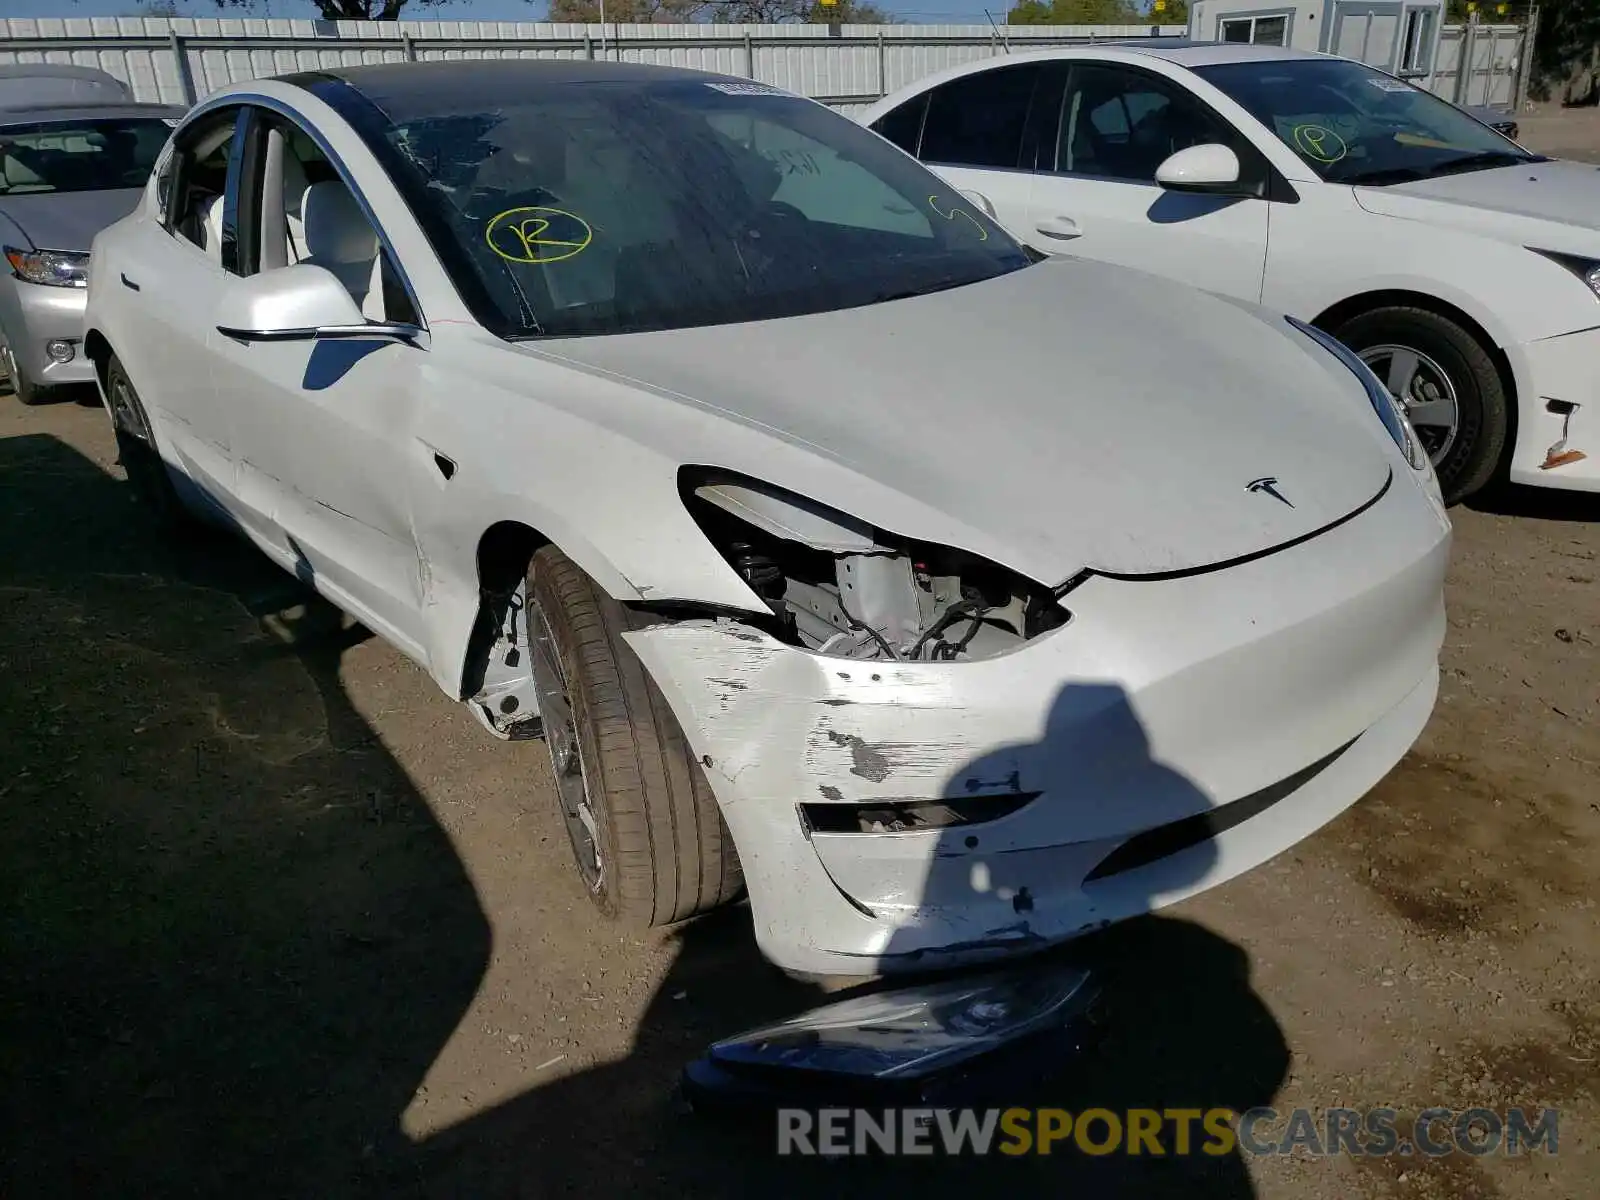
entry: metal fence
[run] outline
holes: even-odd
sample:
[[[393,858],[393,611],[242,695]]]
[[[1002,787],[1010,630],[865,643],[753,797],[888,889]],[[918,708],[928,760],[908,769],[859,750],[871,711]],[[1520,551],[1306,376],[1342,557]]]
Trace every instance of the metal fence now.
[[[443,21],[343,22],[286,19],[109,17],[105,18],[0,18],[0,63],[57,61],[97,67],[129,83],[140,100],[190,104],[229,83],[294,71],[363,63],[509,57],[614,59],[698,68],[745,76],[809,96],[849,112],[939,69],[1014,50],[1133,37],[1184,37],[1184,26],[843,25],[834,30],[822,25],[608,24]],[[1523,31],[1518,26],[1445,26],[1431,88],[1455,102],[1511,106],[1517,93]]]
[[[318,67],[382,62],[504,57],[612,59],[683,66],[746,76],[822,100],[844,110],[861,107],[921,77],[953,65],[1017,49],[1131,37],[1183,35],[1183,26],[1105,26],[843,25],[836,33],[823,25],[607,24],[441,21],[351,22],[275,19],[133,18],[0,18],[0,63],[58,61],[98,67],[129,83],[140,100],[190,104],[228,83]]]

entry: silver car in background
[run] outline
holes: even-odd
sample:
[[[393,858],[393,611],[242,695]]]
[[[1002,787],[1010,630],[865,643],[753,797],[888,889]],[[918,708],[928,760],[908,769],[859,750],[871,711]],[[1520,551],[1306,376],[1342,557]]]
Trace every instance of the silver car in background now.
[[[0,78],[0,248],[6,268],[0,275],[0,361],[22,403],[37,403],[56,385],[93,383],[93,367],[81,352],[90,242],[98,231],[127,214],[135,205],[155,161],[185,107],[127,102],[111,87],[92,96],[87,78],[72,77],[72,94],[83,98],[24,106],[17,103],[29,86],[35,95],[48,96],[58,81],[48,70],[30,81],[12,68]],[[126,89],[106,75],[105,80],[125,93]]]

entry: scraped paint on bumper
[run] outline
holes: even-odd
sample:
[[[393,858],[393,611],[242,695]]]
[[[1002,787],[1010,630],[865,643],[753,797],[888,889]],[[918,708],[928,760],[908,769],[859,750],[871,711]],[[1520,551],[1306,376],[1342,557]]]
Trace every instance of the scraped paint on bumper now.
[[[747,873],[758,941],[768,957],[787,969],[816,974],[863,974],[974,961],[1037,949],[1206,890],[1293,845],[1362,797],[1410,747],[1433,709],[1444,623],[1442,587],[1450,539],[1448,520],[1402,479],[1363,516],[1305,544],[1241,566],[1174,579],[1136,581],[1091,577],[1067,596],[1070,623],[1005,655],[968,663],[895,663],[820,657],[733,622],[691,621],[627,634],[677,715],[720,803]],[[902,832],[849,832],[857,807],[883,811],[940,799],[990,805],[1000,816]],[[847,806],[845,820],[814,821],[819,806]]]

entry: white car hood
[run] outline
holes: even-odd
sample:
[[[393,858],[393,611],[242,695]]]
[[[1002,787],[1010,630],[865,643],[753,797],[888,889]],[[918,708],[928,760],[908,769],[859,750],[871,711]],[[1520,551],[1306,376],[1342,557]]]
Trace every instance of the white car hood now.
[[[620,378],[673,403],[691,405],[763,435],[705,439],[685,462],[739,470],[909,537],[948,527],[951,544],[990,556],[1044,584],[1063,582],[1085,568],[1131,575],[1191,570],[1262,552],[1320,530],[1375,498],[1391,473],[1385,435],[1355,377],[1307,339],[1241,305],[1138,272],[1064,258],[982,283],[894,302],[788,319],[641,334],[541,341],[536,353]],[[749,453],[767,437],[809,452],[786,463],[824,457],[848,469],[807,474]],[[919,528],[900,528],[873,498],[886,488],[910,503],[890,505]],[[1247,485],[1271,477],[1285,502]],[[961,530],[976,531],[984,545],[962,545]]]
[[[1561,160],[1465,173],[1383,187],[1359,187],[1353,190],[1360,207],[1376,214],[1436,222],[1443,221],[1461,227],[1518,237],[1537,224],[1566,226],[1587,245],[1600,246],[1600,166]]]

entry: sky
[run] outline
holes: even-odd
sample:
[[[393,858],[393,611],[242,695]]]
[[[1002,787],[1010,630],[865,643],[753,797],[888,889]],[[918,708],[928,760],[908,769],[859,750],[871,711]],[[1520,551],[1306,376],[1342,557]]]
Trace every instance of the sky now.
[[[545,0],[456,0],[442,8],[419,9],[413,0],[406,17],[470,20],[540,20],[545,14]],[[0,17],[137,15],[139,0],[0,0]],[[985,0],[878,0],[881,6],[906,21],[921,23],[985,23]],[[234,10],[224,15],[309,18],[318,15],[309,0],[258,0],[254,12],[247,14]],[[211,0],[178,0],[182,16],[215,16],[220,14]],[[989,0],[989,11],[998,22],[1009,5],[1008,0]]]

